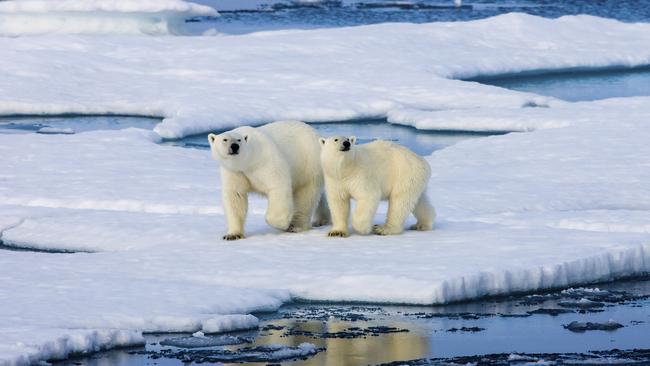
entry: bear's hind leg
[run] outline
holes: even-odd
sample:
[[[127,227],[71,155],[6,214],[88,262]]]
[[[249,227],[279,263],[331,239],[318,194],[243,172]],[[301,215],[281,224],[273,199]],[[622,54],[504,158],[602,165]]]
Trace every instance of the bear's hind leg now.
[[[331,216],[330,211],[325,194],[321,194],[320,200],[315,212],[314,217],[312,224],[313,227],[318,227],[326,225],[331,223]]]
[[[356,207],[352,219],[352,226],[357,233],[364,235],[370,234],[373,229],[372,222],[376,213],[380,201],[379,197],[368,197],[370,198],[365,198],[356,202]]]
[[[412,225],[409,230],[425,231],[433,230],[433,225],[435,221],[436,215],[435,208],[431,204],[427,196],[425,191],[420,197],[413,211],[413,213],[417,220],[416,224]]]
[[[293,195],[294,205],[294,211],[292,220],[287,231],[292,232],[299,232],[311,229],[311,219],[315,208],[321,195],[319,185],[306,185],[295,191]]]
[[[291,192],[290,184],[281,188],[277,188],[268,192],[268,208],[265,217],[267,223],[271,226],[279,230],[287,230],[290,226],[294,210],[293,198]]]
[[[392,194],[389,198],[389,204],[386,222],[383,226],[379,225],[375,225],[373,228],[373,233],[380,235],[393,235],[402,233],[404,229],[404,224],[408,216],[413,210],[416,204],[418,196],[411,195],[407,192],[402,193]]]

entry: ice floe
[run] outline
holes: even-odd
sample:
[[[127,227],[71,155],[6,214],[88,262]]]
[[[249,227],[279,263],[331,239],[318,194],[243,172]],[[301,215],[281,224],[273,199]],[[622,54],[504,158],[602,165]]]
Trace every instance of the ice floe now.
[[[221,209],[218,167],[206,151],[160,145],[152,132],[134,129],[80,133],[72,135],[0,135],[1,162],[0,217],[3,244],[31,248],[91,251],[96,253],[57,254],[3,251],[0,255],[3,284],[0,289],[3,312],[0,317],[5,328],[25,326],[59,329],[119,329],[127,331],[155,331],[214,332],[255,326],[251,311],[272,310],[293,298],[336,301],[362,301],[425,304],[471,299],[483,296],[568,286],[641,274],[649,271],[650,253],[646,219],[650,210],[649,192],[650,168],[647,162],[650,127],[641,107],[615,120],[595,109],[589,121],[565,127],[470,140],[437,152],[428,158],[434,172],[429,190],[442,219],[435,231],[424,233],[408,232],[401,236],[384,238],[356,236],[346,240],[327,239],[324,228],[300,234],[279,233],[264,224],[265,200],[252,199],[246,240],[231,244],[220,241],[225,225]],[[28,340],[0,330],[2,348]]]
[[[503,109],[496,117],[521,109],[524,120],[500,124],[491,117],[489,130],[531,130],[539,121],[534,106],[547,106],[552,109],[565,103],[552,98],[454,79],[524,71],[626,67],[650,64],[648,42],[649,24],[630,24],[588,16],[568,16],[557,19],[548,19],[522,14],[507,14],[479,21],[423,24],[390,24],[306,31],[263,32],[239,36],[197,37],[121,37],[55,36],[20,38],[0,37],[2,51],[0,83],[13,87],[0,90],[0,114],[122,114],[165,117],[155,130],[164,138],[173,138],[246,124],[255,124],[284,119],[299,119],[316,122],[386,116],[393,111],[412,110],[430,111],[449,110],[471,110],[478,117],[483,109]],[[466,121],[453,114],[447,129],[471,129],[482,124],[474,117]],[[410,124],[418,121],[405,116],[397,122]]]
[[[178,0],[121,0],[117,1],[101,0],[59,0],[55,1],[41,0],[0,1],[0,36],[28,36],[48,34],[86,34],[101,35],[108,34],[153,35],[186,34],[185,19],[198,16],[215,16],[219,14],[211,7]]]
[[[430,304],[574,285],[650,272],[650,241],[647,223],[650,210],[650,149],[649,98],[616,99],[575,104],[449,78],[518,71],[578,67],[632,66],[650,63],[647,45],[649,24],[629,24],[583,16],[552,20],[514,14],[473,22],[418,25],[398,24],[315,31],[268,32],[236,37],[58,37],[0,38],[2,83],[13,87],[0,89],[0,114],[87,113],[122,113],[166,117],[154,132],[139,129],[48,135],[0,135],[0,238],[4,246],[83,253],[52,253],[0,250],[0,365],[27,364],[76,353],[142,343],[142,332],[218,332],[257,326],[253,312],[274,310],[292,299]],[[160,145],[161,138],[289,117],[318,121],[386,115],[394,122],[432,129],[465,129],[533,131],[466,141],[428,156],[433,172],[429,190],[441,218],[435,231],[383,238],[356,236],[345,240],[327,239],[324,228],[298,234],[279,233],[264,224],[265,200],[252,198],[245,240],[232,245],[219,239],[224,230],[218,169],[208,152]],[[301,350],[264,349],[264,353],[284,352],[292,356],[317,351],[307,346]]]

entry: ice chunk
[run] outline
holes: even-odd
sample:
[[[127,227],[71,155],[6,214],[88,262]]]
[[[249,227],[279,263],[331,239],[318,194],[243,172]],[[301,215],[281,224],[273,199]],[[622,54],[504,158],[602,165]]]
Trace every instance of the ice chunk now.
[[[28,0],[14,1],[0,1],[0,36],[17,36],[51,34],[129,34],[152,35],[186,34],[185,19],[197,16],[214,16],[218,13],[210,7],[179,0],[122,0],[118,1],[102,0],[87,0],[83,1],[67,0],[50,1],[42,0]]]
[[[604,323],[586,322],[582,322],[574,321],[569,324],[564,326],[564,328],[573,332],[583,332],[593,330],[611,331],[624,327],[620,324],[611,320]]]
[[[76,132],[71,128],[65,128],[47,127],[43,127],[38,130],[37,129],[37,133],[44,134],[73,134]]]
[[[251,342],[251,340],[245,338],[233,336],[195,336],[195,334],[203,332],[197,332],[191,337],[182,337],[165,339],[159,343],[163,346],[171,346],[179,348],[200,348],[233,345],[237,345]]]
[[[202,331],[205,333],[220,333],[238,330],[254,329],[258,327],[260,321],[255,316],[249,314],[245,315],[223,315],[205,320],[202,322]]]
[[[8,71],[0,75],[0,84],[13,86],[0,90],[0,114],[122,114],[163,117],[163,122],[154,129],[164,138],[174,138],[247,124],[258,124],[281,119],[300,119],[317,122],[390,116],[392,121],[428,129],[528,131],[583,122],[590,115],[577,110],[589,109],[585,104],[564,108],[568,103],[552,98],[454,79],[489,74],[584,68],[631,67],[650,64],[650,48],[646,46],[650,23],[631,24],[587,16],[576,16],[548,19],[522,14],[507,14],[477,21],[421,24],[385,24],[339,29],[269,32],[223,37],[166,37],[163,42],[153,42],[147,37],[73,37],[60,36],[12,38],[0,37],[0,69]],[[141,30],[139,21],[119,27],[129,32],[170,33],[164,26],[145,24]],[[12,28],[18,14],[5,12],[5,28]],[[96,25],[92,32],[114,32],[113,28]],[[44,29],[27,29],[32,33],[53,30],[47,21]],[[607,118],[618,118],[620,113],[606,112]],[[96,23],[84,20],[84,26],[89,27]],[[436,52],[412,52],[434,48]],[[82,61],[79,67],[64,67]],[[56,13],[49,12],[45,17],[54,18]]]

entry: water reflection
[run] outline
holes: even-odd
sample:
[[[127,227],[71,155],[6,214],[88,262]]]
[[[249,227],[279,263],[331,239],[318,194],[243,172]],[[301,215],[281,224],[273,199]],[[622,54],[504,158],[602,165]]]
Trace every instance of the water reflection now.
[[[373,335],[355,338],[316,338],[300,335],[285,335],[287,329],[293,329],[310,332],[317,334],[326,333],[337,333],[346,331],[349,327],[365,327],[385,324],[380,322],[361,322],[315,321],[301,322],[285,319],[273,323],[285,327],[285,329],[273,331],[259,338],[256,344],[284,344],[296,346],[304,342],[312,343],[316,346],[327,350],[307,360],[291,363],[297,365],[310,365],[333,366],[360,364],[375,364],[385,362],[425,357],[431,353],[429,339],[426,332],[414,331]],[[406,322],[391,322],[392,327],[408,329],[413,325]]]
[[[425,358],[448,357],[509,353],[568,353],[618,349],[650,349],[650,314],[647,310],[650,305],[650,279],[608,283],[595,286],[601,290],[577,290],[525,296],[517,296],[441,306],[378,306],[322,304],[294,304],[283,307],[278,313],[257,314],[261,321],[259,331],[242,332],[235,335],[252,339],[253,344],[199,349],[197,352],[226,349],[235,352],[241,348],[276,344],[295,347],[304,342],[310,343],[324,350],[305,360],[277,361],[284,365],[309,366],[368,365]],[[116,350],[97,354],[90,357],[56,363],[61,366],[81,365],[86,366],[193,365],[191,350],[159,345],[162,340],[182,336],[177,334],[146,334],[147,346],[134,351]],[[604,331],[572,332],[562,327],[572,321],[589,322],[606,322],[610,320],[623,324],[623,328],[609,332]],[[586,311],[563,307],[560,302],[575,301],[597,295],[603,306]],[[555,316],[529,312],[541,309],[563,309],[568,312]],[[392,333],[362,332],[382,326],[397,330]],[[163,348],[172,351],[161,358]],[[267,362],[247,364],[263,366]]]

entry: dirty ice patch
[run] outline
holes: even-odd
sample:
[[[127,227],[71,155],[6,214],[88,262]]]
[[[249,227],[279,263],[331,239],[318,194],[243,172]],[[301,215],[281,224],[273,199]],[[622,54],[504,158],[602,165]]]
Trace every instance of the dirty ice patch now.
[[[98,0],[87,0],[83,1],[67,0],[48,1],[43,0],[0,1],[0,36],[29,36],[50,34],[133,35],[173,35],[188,34],[184,23],[187,18],[199,16],[215,16],[219,14],[211,7],[178,0],[122,0],[118,1]]]
[[[552,98],[454,79],[526,71],[586,68],[629,67],[650,64],[650,52],[647,47],[650,24],[630,24],[588,16],[576,16],[548,19],[522,14],[507,14],[477,21],[418,24],[389,24],[305,31],[265,32],[236,36],[204,37],[108,37],[57,36],[13,38],[1,37],[0,83],[13,88],[0,90],[0,114],[118,114],[164,117],[154,131],[166,138],[176,138],[209,131],[285,119],[300,119],[315,122],[384,117],[393,110],[437,110],[503,108],[517,110],[536,105],[553,107],[558,101]],[[471,129],[462,119],[454,118],[455,129]],[[78,67],[67,67],[73,61]]]

